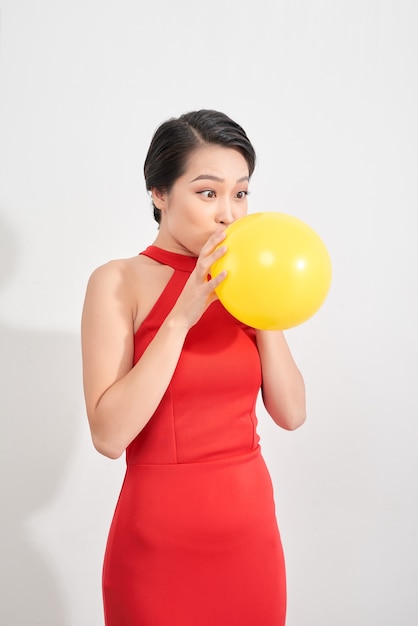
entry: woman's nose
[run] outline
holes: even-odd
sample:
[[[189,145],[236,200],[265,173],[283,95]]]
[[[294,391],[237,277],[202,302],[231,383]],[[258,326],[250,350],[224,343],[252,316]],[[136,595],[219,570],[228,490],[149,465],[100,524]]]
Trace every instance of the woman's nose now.
[[[221,201],[220,200],[217,218],[218,223],[222,224],[227,225],[231,224],[234,220],[233,209],[231,201],[226,199]]]

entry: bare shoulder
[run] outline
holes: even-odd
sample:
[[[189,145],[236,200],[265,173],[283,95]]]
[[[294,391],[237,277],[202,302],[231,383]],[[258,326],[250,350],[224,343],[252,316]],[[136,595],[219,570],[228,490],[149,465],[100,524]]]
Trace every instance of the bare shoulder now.
[[[112,290],[115,296],[116,294],[115,289],[121,294],[127,295],[133,288],[135,291],[138,286],[138,280],[142,275],[146,276],[146,268],[148,264],[146,260],[138,255],[138,257],[112,260],[100,266],[93,271],[88,282],[88,291],[103,291]]]
[[[130,258],[125,259],[118,259],[109,261],[95,269],[92,273],[89,280],[89,284],[99,284],[106,285],[107,283],[124,282],[128,280],[133,270],[133,263],[134,259]]]
[[[129,315],[135,331],[147,314],[163,289],[173,270],[144,255],[138,255],[134,257],[109,261],[95,269],[91,275],[88,284],[86,296],[86,303],[93,301],[95,307],[109,306],[111,301],[119,308],[120,314]]]
[[[88,281],[85,300],[84,309],[109,307],[112,303],[125,311],[125,313],[130,312],[131,319],[134,314],[133,307],[133,302],[131,293],[133,280],[133,259],[120,259],[110,261],[100,266],[93,271]]]
[[[144,255],[138,255],[134,257],[112,260],[98,267],[92,273],[90,279],[97,280],[136,280],[142,275],[146,277],[150,271],[161,268],[161,264]]]

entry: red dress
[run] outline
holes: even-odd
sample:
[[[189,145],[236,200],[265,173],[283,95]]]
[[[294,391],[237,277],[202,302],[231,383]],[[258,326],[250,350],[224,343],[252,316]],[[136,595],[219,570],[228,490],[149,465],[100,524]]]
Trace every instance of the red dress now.
[[[284,560],[276,519],[271,480],[260,451],[256,429],[255,405],[261,382],[261,370],[254,330],[236,321],[218,301],[212,304],[188,334],[172,380],[155,413],[145,427],[126,449],[127,470],[108,538],[103,575],[103,589],[106,626],[284,626],[286,598]],[[174,304],[196,263],[196,259],[150,246],[143,254],[173,268],[174,272],[155,305],[135,335],[135,363],[139,359]]]

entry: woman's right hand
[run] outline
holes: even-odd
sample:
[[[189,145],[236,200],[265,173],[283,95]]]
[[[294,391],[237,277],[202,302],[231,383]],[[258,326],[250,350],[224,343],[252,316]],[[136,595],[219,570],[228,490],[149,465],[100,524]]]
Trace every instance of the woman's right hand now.
[[[211,303],[217,299],[215,288],[226,278],[226,271],[223,271],[214,277],[210,277],[210,270],[214,262],[225,254],[227,247],[219,245],[224,240],[226,235],[224,230],[219,230],[212,234],[202,248],[195,267],[184,287],[176,303],[167,318],[167,323],[174,323],[188,330],[197,322]]]

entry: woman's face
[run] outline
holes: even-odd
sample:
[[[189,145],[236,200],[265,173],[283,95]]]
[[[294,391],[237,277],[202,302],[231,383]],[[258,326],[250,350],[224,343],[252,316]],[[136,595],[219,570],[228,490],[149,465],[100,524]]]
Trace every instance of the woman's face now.
[[[221,227],[225,227],[246,214],[249,177],[248,165],[241,153],[234,149],[211,144],[199,148],[191,153],[184,175],[178,178],[169,192],[161,192],[155,189],[152,190],[154,204],[161,210],[161,221],[158,242],[168,249],[177,252],[198,256],[202,247],[212,233]]]

